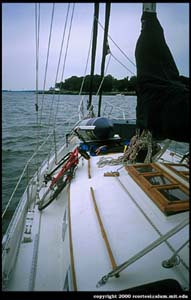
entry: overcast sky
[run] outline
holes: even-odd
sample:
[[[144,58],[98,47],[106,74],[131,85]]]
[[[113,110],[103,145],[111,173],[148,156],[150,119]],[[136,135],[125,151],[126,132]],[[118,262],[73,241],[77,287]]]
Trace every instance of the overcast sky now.
[[[35,61],[36,57],[35,38],[35,3],[2,3],[2,88],[10,90],[31,90],[35,89]],[[172,53],[178,68],[181,75],[189,76],[189,3],[157,3],[157,15],[163,27],[167,43]],[[91,34],[94,7],[92,3],[75,3],[74,14],[68,51],[64,72],[63,80],[74,75],[79,76],[83,76],[88,55],[88,51]],[[111,10],[109,30],[109,35],[134,63],[136,58],[134,55],[136,43],[139,36],[141,26],[140,19],[142,11],[142,3],[125,3],[111,3]],[[54,86],[61,42],[65,21],[68,3],[55,3],[54,16],[47,76],[46,85],[46,89]],[[40,38],[39,77],[39,90],[43,87],[46,59],[51,17],[53,4],[51,3],[41,3]],[[111,57],[107,73],[118,79],[136,74],[136,69],[120,52],[113,42],[109,38],[109,43],[111,51],[130,71],[125,68]],[[103,31],[99,25],[99,38],[96,68],[95,73],[100,74]],[[58,78],[60,82],[66,46],[67,35],[66,35]],[[100,23],[104,24],[104,6],[103,2],[100,6]],[[72,12],[73,3],[70,3],[69,20]],[[90,65],[88,65],[87,73],[90,73]],[[109,56],[107,56],[107,63]]]

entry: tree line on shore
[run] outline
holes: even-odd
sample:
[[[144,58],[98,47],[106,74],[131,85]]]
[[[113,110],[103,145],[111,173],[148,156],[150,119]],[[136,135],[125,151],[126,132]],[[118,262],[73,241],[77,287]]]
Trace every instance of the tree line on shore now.
[[[132,92],[136,91],[136,87],[137,77],[135,76],[130,77],[132,78],[126,77],[122,79],[117,79],[110,75],[106,75],[104,79],[102,86],[102,91],[105,92]],[[68,78],[63,82],[56,83],[55,88],[50,87],[50,90],[58,89],[61,91],[68,91],[79,92],[82,84],[83,79],[84,81],[82,93],[83,92],[88,92],[90,91],[91,77],[92,76],[88,75],[84,77],[86,78],[82,77],[73,76],[69,78]],[[101,76],[97,74],[93,76],[92,90],[93,94],[97,92],[100,86],[100,84],[102,80]]]

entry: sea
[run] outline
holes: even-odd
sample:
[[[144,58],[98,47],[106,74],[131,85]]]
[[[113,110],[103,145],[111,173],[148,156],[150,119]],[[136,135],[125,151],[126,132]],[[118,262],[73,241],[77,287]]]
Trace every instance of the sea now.
[[[27,181],[31,178],[44,159],[48,157],[53,149],[58,149],[66,140],[66,135],[79,119],[78,108],[83,96],[84,110],[88,100],[88,96],[70,95],[65,95],[37,94],[33,91],[7,91],[2,93],[2,212],[7,208],[2,220],[2,233],[4,234],[22,195],[26,188]],[[120,94],[115,96],[103,96],[102,103],[102,108],[101,115],[111,117],[114,112],[117,118],[135,118],[136,114],[136,96],[125,96]],[[41,148],[39,156],[32,160],[19,185],[13,197],[12,196],[14,190],[26,164],[37,148],[43,141],[55,128],[55,133],[45,147]],[[184,153],[190,149],[187,143],[179,143],[173,142],[171,146],[172,150],[178,151]],[[98,99],[97,95],[93,97],[92,103],[96,113]]]

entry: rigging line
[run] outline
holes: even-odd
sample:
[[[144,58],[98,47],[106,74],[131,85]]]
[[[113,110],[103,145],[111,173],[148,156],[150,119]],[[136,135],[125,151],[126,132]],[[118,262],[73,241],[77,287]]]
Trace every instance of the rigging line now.
[[[39,39],[40,21],[40,2],[37,8],[37,2],[35,5],[35,41],[36,55],[36,59],[35,63],[36,63],[35,67],[36,75],[35,82],[36,80],[36,85],[35,104],[35,109],[37,113],[38,111],[38,70],[39,52]],[[36,122],[38,125],[38,114],[36,114]]]
[[[105,75],[103,75],[101,82],[96,93],[96,96],[100,95],[99,94],[99,92],[102,86],[105,79]],[[105,74],[106,74],[108,69],[111,57],[111,56],[110,54],[105,70]],[[90,108],[91,110],[91,107]]]
[[[112,57],[120,64],[133,75],[135,76],[137,75],[128,68],[121,62],[119,61],[121,60],[117,59],[111,52]]]
[[[35,106],[37,114],[37,126],[38,124],[38,79],[39,61],[39,45],[40,27],[40,3],[39,3],[37,8],[37,4],[35,4],[35,32],[36,50],[36,98],[35,96],[36,100]]]
[[[89,60],[91,48],[92,38],[93,34],[93,30],[91,36],[91,37],[89,45],[88,55],[86,63],[84,75],[82,83],[80,88],[79,95],[81,95],[83,88],[85,80],[85,77],[87,70]]]
[[[47,76],[48,65],[49,57],[50,46],[52,33],[52,28],[54,15],[54,11],[55,3],[53,3],[52,11],[51,22],[49,36],[48,46],[47,55],[46,63],[45,72],[44,80],[43,89],[42,102],[40,115],[40,119],[39,123],[41,124],[42,118],[43,107],[45,95],[44,91],[45,91],[46,80]]]
[[[34,157],[36,156],[39,151],[46,143],[51,136],[53,134],[51,133],[50,132],[49,136],[47,136],[43,142],[38,148],[32,155],[25,165],[25,166],[14,189],[4,210],[2,214],[2,220],[4,216],[11,203],[12,200],[19,185],[22,179],[27,168],[31,162]]]
[[[99,87],[97,92],[96,95],[97,97],[104,81],[105,77],[105,75],[107,72],[109,65],[111,57],[111,52],[110,54],[107,65],[105,70],[105,74],[103,76],[102,80]]]
[[[93,26],[92,28],[91,36],[90,40],[88,54],[86,64],[83,78],[79,93],[79,97],[81,95],[83,88],[85,80],[87,69],[90,55],[91,47],[93,36]],[[78,110],[79,114],[81,111],[83,115],[83,103],[85,96],[85,95],[81,97],[80,103],[79,105]],[[81,120],[80,114],[79,117]]]
[[[86,76],[87,69],[90,56],[91,46],[93,42],[93,36],[94,26],[92,23],[92,29],[90,42],[89,46],[88,55],[86,63],[86,67],[85,68],[83,80],[81,85],[79,95],[81,95],[83,87],[84,87],[84,83],[86,78],[85,76]],[[81,115],[84,116],[84,112],[83,103],[86,96],[87,95],[85,95],[81,97],[80,103],[78,108],[79,116],[80,121],[81,119]]]
[[[61,44],[59,56],[57,67],[55,82],[55,86],[56,85],[59,71],[60,66],[61,58],[63,47],[63,45],[65,37],[66,28],[68,20],[69,11],[70,7],[70,2],[68,5],[66,17],[64,28]],[[50,109],[49,115],[48,126],[47,135],[49,134],[49,130],[51,118],[53,107],[54,98],[55,94],[55,91],[54,91],[51,104]]]
[[[84,73],[84,75],[80,89],[79,95],[81,95],[84,85],[84,81],[85,83],[87,69],[90,56],[91,47],[93,39],[93,24],[92,27],[91,36],[90,40],[88,54],[87,58],[86,65]],[[84,116],[83,106],[83,102],[85,98],[85,95],[81,97],[80,103],[78,108],[79,116],[80,121],[81,119],[81,115]]]
[[[131,63],[136,69],[136,65],[126,54],[117,44],[111,37],[108,33],[109,40],[110,39],[119,50],[126,58],[126,60],[127,58],[130,63],[131,61]],[[105,30],[103,26],[99,21],[98,19],[97,21],[99,25],[100,25],[103,30]]]
[[[39,111],[38,102],[38,87],[39,81],[38,83],[39,71],[39,53],[40,35],[40,3],[39,3],[37,8],[37,4],[35,4],[35,29],[36,47],[36,100],[35,104],[36,112],[36,126],[37,124],[36,131],[36,147],[38,150],[39,144],[39,118],[38,109]],[[37,156],[35,162],[36,162],[37,174],[37,185],[38,187],[39,179],[39,174],[38,165],[39,161]],[[38,188],[37,189],[38,191]]]
[[[72,25],[74,13],[75,4],[74,2],[73,6],[71,18],[70,23],[68,36],[66,45],[66,49],[64,59],[63,67],[61,77],[61,83],[63,80],[64,75],[66,60],[68,51],[69,43],[71,32]],[[59,105],[60,101],[61,90],[58,96],[57,106],[56,109],[54,123],[54,129],[55,127],[56,121],[58,110]]]

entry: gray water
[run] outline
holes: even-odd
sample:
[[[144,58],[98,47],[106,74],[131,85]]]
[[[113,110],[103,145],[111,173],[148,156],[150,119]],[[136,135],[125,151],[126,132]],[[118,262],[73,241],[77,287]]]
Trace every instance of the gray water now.
[[[36,101],[36,96],[34,92],[3,92],[2,95],[2,211],[4,211],[6,205],[13,191],[26,163],[35,151],[37,146],[37,139],[38,133],[36,124],[41,120],[41,134],[39,139],[42,140],[47,135],[48,127],[50,131],[53,127],[55,119],[58,127],[56,138],[57,145],[65,142],[65,135],[69,132],[69,128],[78,121],[78,108],[81,98],[80,96],[72,95],[45,95],[43,103],[43,113],[39,108],[38,117],[35,108],[35,102],[37,101],[40,109],[42,106],[43,95],[39,95]],[[117,116],[122,119],[123,116],[130,118],[135,118],[136,112],[136,96],[126,96],[118,95],[116,96],[104,96],[102,102],[102,115],[110,115],[115,110]],[[26,187],[27,180],[27,176],[25,175],[19,187],[17,192],[13,198],[9,208],[6,213],[2,223],[4,232]],[[171,148],[184,153],[188,150],[188,144],[173,143]],[[53,144],[49,144],[48,148],[44,148],[40,153],[39,162],[44,160]],[[34,162],[29,169],[29,177],[32,177],[37,167],[38,162]],[[93,96],[93,104],[96,110],[97,97]],[[113,105],[117,106],[114,110]],[[124,111],[124,116],[122,111]]]

